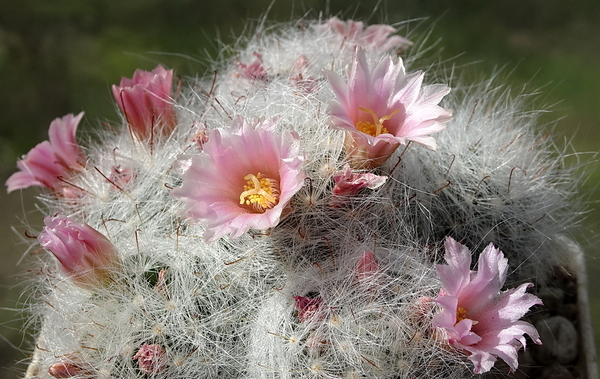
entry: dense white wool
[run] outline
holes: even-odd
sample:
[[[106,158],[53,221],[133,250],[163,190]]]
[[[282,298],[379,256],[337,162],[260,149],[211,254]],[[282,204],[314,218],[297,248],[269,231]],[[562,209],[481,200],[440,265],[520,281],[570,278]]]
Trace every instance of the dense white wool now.
[[[86,192],[80,199],[42,197],[46,214],[61,213],[100,230],[116,247],[121,263],[111,273],[109,285],[91,291],[78,288],[62,275],[50,255],[42,258],[40,302],[31,307],[43,325],[37,344],[42,371],[60,359],[71,359],[100,378],[143,378],[132,355],[145,343],[164,345],[169,364],[156,378],[464,378],[471,372],[464,355],[450,349],[435,338],[430,322],[436,308],[425,299],[436,296],[441,286],[434,271],[444,237],[450,235],[476,250],[491,241],[504,251],[513,267],[520,267],[511,280],[519,283],[538,274],[535,270],[553,261],[552,237],[574,222],[567,213],[570,175],[548,142],[534,131],[536,113],[522,111],[523,103],[489,81],[473,86],[457,86],[442,105],[453,110],[454,120],[437,137],[437,152],[416,144],[404,145],[375,173],[391,176],[379,189],[365,190],[352,198],[332,198],[333,174],[345,165],[343,131],[331,129],[327,108],[334,95],[321,70],[328,69],[344,76],[355,49],[333,32],[314,28],[315,23],[305,22],[262,29],[233,49],[234,57],[214,62],[215,73],[191,83],[176,101],[178,125],[171,135],[150,144],[135,140],[125,124],[98,131],[100,143],[89,142],[87,170],[68,181]],[[268,231],[252,231],[233,241],[226,236],[208,245],[202,238],[204,225],[188,225],[180,216],[182,202],[170,196],[171,189],[180,185],[188,156],[202,153],[194,138],[203,128],[229,130],[238,115],[251,120],[277,119],[277,129],[297,131],[305,158],[306,185],[294,196],[280,224]],[[322,297],[325,320],[315,325],[299,320],[293,296]],[[357,280],[357,263],[368,250],[377,258],[378,270],[369,286]],[[265,80],[244,78],[238,62],[249,65],[256,57],[260,53],[267,76]],[[127,184],[110,181],[110,173],[116,167],[132,170],[132,178]],[[368,60],[374,64],[390,52],[369,52]],[[411,71],[419,68],[417,56],[407,59]],[[308,87],[293,85],[299,73]],[[160,272],[165,281],[156,282]]]
[[[581,206],[573,201],[576,190],[574,171],[565,167],[565,152],[557,150],[550,137],[537,129],[537,121],[541,111],[524,111],[528,95],[513,96],[506,88],[496,85],[497,79],[492,79],[473,85],[465,86],[460,83],[444,101],[444,106],[453,110],[453,121],[438,136],[438,149],[433,151],[410,145],[393,174],[397,181],[388,181],[387,185],[397,187],[389,190],[401,205],[407,223],[415,224],[424,241],[438,241],[449,235],[479,251],[492,242],[504,252],[513,268],[519,268],[515,279],[545,281],[543,274],[560,261],[557,243],[553,242],[554,237],[572,230],[579,217]],[[391,158],[386,167],[398,162]]]

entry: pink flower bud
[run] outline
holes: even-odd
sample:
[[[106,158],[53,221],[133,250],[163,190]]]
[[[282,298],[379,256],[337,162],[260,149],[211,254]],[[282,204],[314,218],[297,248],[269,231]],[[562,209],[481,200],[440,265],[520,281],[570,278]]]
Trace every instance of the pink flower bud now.
[[[166,353],[162,346],[157,344],[148,344],[144,343],[142,346],[134,356],[133,359],[138,360],[138,364],[139,368],[142,373],[151,375],[156,374],[163,370],[167,365]]]
[[[318,80],[314,77],[308,74],[308,70],[309,66],[308,60],[305,55],[301,55],[297,60],[291,70],[291,74],[289,80],[292,86],[296,88],[305,93],[311,93],[315,91],[318,84]]]
[[[49,367],[48,372],[49,375],[55,378],[70,378],[81,375],[85,375],[90,373],[89,369],[84,368],[84,364],[80,363],[80,358],[75,354],[68,354],[63,357],[60,361],[56,362]]]
[[[171,98],[171,93],[173,70],[167,70],[159,65],[152,71],[136,70],[132,79],[122,78],[119,86],[113,85],[112,90],[113,94],[125,116],[128,123],[133,133],[143,140],[151,139],[153,135],[169,135],[176,125],[175,113]]]
[[[124,167],[120,165],[116,165],[111,167],[110,179],[112,183],[116,186],[120,187],[121,189],[127,185],[130,182],[134,175],[134,173],[132,169],[128,167]]]
[[[7,191],[9,193],[15,190],[35,186],[40,186],[48,188],[58,194],[67,197],[77,197],[81,191],[74,187],[68,185],[64,181],[78,171],[84,170],[85,155],[76,141],[76,129],[83,116],[83,112],[75,116],[71,114],[54,120],[49,126],[49,140],[42,142],[30,150],[28,154],[16,163],[20,171],[16,172],[6,181]]]
[[[196,149],[201,152],[203,149],[203,145],[208,142],[208,138],[207,129],[205,124],[199,121],[196,121],[192,124],[196,131],[192,139],[192,143],[193,141],[196,145]]]
[[[323,299],[319,296],[312,298],[300,296],[294,296],[295,306],[298,311],[298,316],[301,322],[308,324],[315,322],[319,322],[323,320],[325,316],[322,305],[323,305]]]
[[[109,268],[117,261],[117,253],[111,242],[102,234],[88,225],[75,223],[66,217],[58,215],[54,217],[48,217],[44,219],[45,226],[38,239],[43,248],[49,251],[56,257],[65,273],[77,284],[82,286],[98,284],[107,278]]]
[[[371,252],[365,252],[358,262],[355,268],[356,273],[359,283],[371,282],[375,280],[379,273],[380,273],[379,266],[375,257]]]
[[[355,194],[363,188],[376,189],[385,183],[388,177],[384,176],[381,176],[370,173],[363,173],[361,174],[353,173],[349,165],[347,163],[343,170],[334,174],[334,180],[336,184],[333,189],[333,193],[336,195],[346,196],[350,196]]]
[[[240,69],[238,75],[244,77],[248,79],[252,79],[267,80],[267,72],[263,65],[262,55],[260,53],[254,52],[255,60],[249,64],[245,64],[240,62],[236,62]]]

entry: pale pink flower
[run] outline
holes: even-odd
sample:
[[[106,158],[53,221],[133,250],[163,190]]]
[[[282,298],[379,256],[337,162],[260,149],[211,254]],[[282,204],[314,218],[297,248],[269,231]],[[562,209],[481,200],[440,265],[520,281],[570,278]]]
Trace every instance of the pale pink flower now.
[[[341,36],[347,43],[357,45],[370,50],[375,50],[384,51],[411,46],[413,43],[407,39],[397,35],[389,35],[396,32],[395,28],[389,25],[382,24],[370,25],[365,28],[363,22],[351,20],[343,21],[336,17],[332,17],[323,24],[316,27],[319,29],[331,29]]]
[[[239,68],[239,72],[238,75],[248,79],[252,79],[267,80],[267,72],[263,64],[262,56],[259,52],[254,52],[253,54],[255,58],[250,64],[246,64],[236,61]]]
[[[78,125],[83,116],[83,111],[76,116],[70,114],[54,120],[49,126],[49,141],[44,141],[31,149],[27,155],[17,162],[17,166],[20,170],[9,177],[6,183],[8,193],[18,189],[26,188],[32,186],[39,186],[46,187],[59,194],[63,194],[63,189],[68,186],[62,179],[66,180],[75,173],[84,169],[85,156],[75,138]]]
[[[184,173],[182,186],[172,191],[172,195],[183,200],[186,205],[182,216],[194,223],[203,223],[207,226],[203,237],[208,241],[213,241],[227,234],[232,238],[237,238],[250,229],[265,230],[278,224],[284,210],[295,193],[303,186],[305,175],[302,170],[303,156],[299,151],[299,138],[296,133],[288,131],[278,134],[272,130],[274,125],[270,120],[252,125],[238,117],[235,121],[235,133],[223,132],[212,130],[208,132],[208,140],[203,146],[203,152],[192,157],[190,166]]]
[[[133,359],[138,361],[138,367],[143,374],[154,375],[166,368],[168,362],[167,361],[166,353],[163,347],[157,344],[148,344],[144,343],[134,356]]]
[[[132,79],[122,77],[119,86],[113,84],[112,91],[114,96],[125,117],[132,132],[140,139],[147,140],[154,136],[169,135],[176,125],[176,118],[172,98],[171,99],[173,70],[166,70],[159,64],[152,72],[136,69]]]
[[[333,127],[346,131],[346,148],[352,159],[353,166],[376,168],[388,159],[400,144],[405,144],[409,141],[418,142],[432,149],[436,147],[435,139],[429,135],[438,132],[446,128],[445,123],[451,120],[451,111],[437,105],[451,89],[444,85],[435,85],[423,86],[424,73],[420,71],[406,76],[402,60],[394,63],[391,57],[387,56],[373,69],[369,67],[363,50],[358,48],[347,76],[347,83],[334,72],[326,71],[325,74],[337,98],[337,102],[332,102],[329,109]]]
[[[84,286],[101,284],[108,276],[108,271],[117,261],[117,253],[112,243],[101,233],[86,224],[79,224],[64,216],[49,216],[44,218],[45,227],[37,238],[43,248],[51,252],[58,260],[62,269],[76,284]]]
[[[469,354],[469,359],[474,363],[474,374],[489,372],[498,357],[503,359],[509,366],[511,371],[515,371],[518,366],[517,350],[527,345],[524,334],[528,334],[535,343],[541,344],[537,330],[530,323],[518,320],[534,305],[543,303],[539,298],[525,291],[532,283],[525,283],[516,288],[501,292],[507,276],[508,262],[501,251],[490,244],[480,253],[477,271],[470,271],[471,253],[467,247],[448,237],[445,242],[445,259],[448,265],[437,265],[436,270],[442,282],[443,287],[436,301],[442,310],[432,319],[433,327],[438,329],[450,345]]]
[[[381,176],[370,173],[354,173],[348,164],[346,164],[343,170],[334,174],[333,178],[336,184],[333,189],[334,195],[349,196],[353,195],[363,188],[376,189],[385,183],[387,179],[387,176]]]

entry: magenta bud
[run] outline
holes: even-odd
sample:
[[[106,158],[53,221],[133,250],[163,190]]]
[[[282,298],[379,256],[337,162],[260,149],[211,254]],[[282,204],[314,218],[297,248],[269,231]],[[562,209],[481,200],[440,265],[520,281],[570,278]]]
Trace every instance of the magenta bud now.
[[[142,346],[134,356],[133,359],[138,360],[138,365],[140,370],[145,374],[156,374],[163,370],[167,365],[167,360],[166,353],[164,349],[161,345],[155,344],[148,344],[144,343]]]

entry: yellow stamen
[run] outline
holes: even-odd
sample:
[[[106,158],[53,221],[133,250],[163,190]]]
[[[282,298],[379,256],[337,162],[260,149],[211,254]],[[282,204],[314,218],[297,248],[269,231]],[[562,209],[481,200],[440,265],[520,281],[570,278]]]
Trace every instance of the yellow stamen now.
[[[455,325],[461,321],[468,318],[467,315],[467,310],[461,307],[457,307],[456,316],[456,321]],[[472,325],[475,325],[479,322],[475,320],[470,320],[472,321]]]
[[[279,196],[279,190],[277,181],[266,177],[259,172],[257,175],[251,174],[246,175],[244,178],[247,182],[244,186],[244,190],[240,195],[240,205],[244,205],[248,206],[253,210],[257,212],[264,212],[265,210],[273,208],[278,202]]]
[[[394,110],[391,114],[379,118],[374,111],[365,108],[359,107],[359,111],[360,110],[369,114],[373,117],[373,123],[366,121],[357,121],[356,126],[357,130],[364,133],[375,137],[381,134],[389,133],[387,129],[383,126],[383,122],[391,119],[398,111],[398,109]]]
[[[467,317],[467,312],[464,308],[460,307],[457,307],[456,316],[456,323],[458,323],[464,319],[468,318]]]

